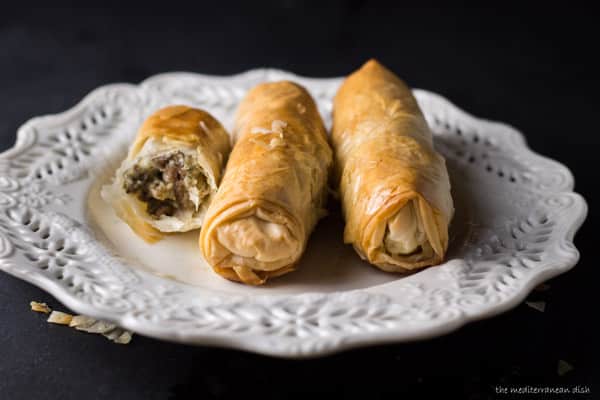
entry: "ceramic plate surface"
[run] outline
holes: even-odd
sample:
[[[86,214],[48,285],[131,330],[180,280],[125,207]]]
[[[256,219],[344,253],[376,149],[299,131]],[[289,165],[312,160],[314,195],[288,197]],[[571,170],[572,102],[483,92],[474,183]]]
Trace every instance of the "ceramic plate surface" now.
[[[538,283],[573,268],[579,257],[572,238],[586,216],[586,202],[573,191],[573,178],[567,167],[529,151],[521,134],[509,126],[472,117],[438,95],[422,90],[413,91],[435,135],[436,147],[447,159],[456,211],[451,227],[448,262],[406,277],[383,273],[360,260],[351,247],[342,244],[343,222],[334,203],[331,215],[319,222],[297,271],[273,280],[263,287],[249,287],[222,279],[202,260],[197,244],[197,232],[172,237],[151,246],[136,237],[99,197],[99,188],[111,179],[143,119],[162,106],[177,103],[205,108],[231,129],[234,110],[248,89],[260,82],[289,79],[302,83],[312,93],[328,126],[331,121],[332,98],[342,79],[317,79],[300,77],[283,71],[264,69],[229,77],[179,73],[157,75],[138,85],[120,84],[105,86],[94,91],[73,108],[61,114],[32,119],[19,129],[16,146],[0,155],[0,269],[43,288],[76,312],[108,320],[143,335],[192,344],[227,347],[283,357],[312,357],[360,346],[419,339],[448,333],[471,320],[491,316],[517,305]]]

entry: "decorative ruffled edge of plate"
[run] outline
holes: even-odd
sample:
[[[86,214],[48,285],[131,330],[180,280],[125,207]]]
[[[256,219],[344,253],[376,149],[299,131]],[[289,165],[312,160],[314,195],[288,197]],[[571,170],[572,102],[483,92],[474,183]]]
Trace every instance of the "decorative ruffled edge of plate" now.
[[[166,282],[146,272],[129,270],[125,262],[96,243],[93,235],[86,227],[61,213],[49,210],[56,204],[69,203],[68,194],[48,189],[46,182],[55,186],[88,179],[93,161],[85,152],[85,131],[78,140],[71,126],[78,125],[84,131],[118,116],[118,107],[98,108],[94,105],[112,101],[147,107],[157,104],[156,95],[182,99],[188,94],[176,92],[187,85],[206,84],[202,100],[233,108],[247,87],[264,80],[293,79],[309,87],[324,113],[331,111],[330,99],[342,78],[307,78],[276,70],[262,69],[227,77],[219,77],[186,73],[161,74],[147,79],[138,86],[127,84],[106,85],[93,91],[71,109],[59,114],[33,118],[19,128],[15,145],[0,155],[0,269],[46,290],[74,311],[114,322],[127,329],[149,336],[183,343],[233,348],[274,356],[295,358],[320,356],[356,347],[429,338],[453,331],[471,321],[496,315],[517,305],[540,283],[572,268],[580,258],[572,239],[588,213],[585,200],[573,191],[573,177],[567,167],[529,150],[522,134],[508,125],[476,118],[461,110],[439,95],[417,89],[414,93],[423,107],[438,111],[428,115],[430,125],[445,125],[446,131],[461,130],[452,123],[483,127],[511,153],[530,168],[539,200],[557,212],[555,221],[543,218],[515,222],[515,239],[508,244],[493,235],[478,248],[486,262],[523,262],[524,275],[508,278],[509,273],[499,277],[491,294],[481,294],[489,288],[477,284],[475,262],[452,260],[463,264],[458,268],[436,268],[436,274],[449,277],[460,285],[456,290],[424,286],[411,281],[398,285],[398,292],[393,295],[364,290],[325,294],[313,293],[284,296],[258,296],[249,301],[244,297],[227,298],[210,293],[202,297],[199,291],[182,284]],[[531,236],[545,244],[551,260],[542,262],[534,251],[530,260],[518,253],[519,239]],[[49,146],[49,137],[73,152],[40,163],[34,147],[38,145]],[[40,139],[41,126],[47,131],[61,131]],[[514,258],[502,259],[504,249],[518,254]],[[463,281],[475,282],[474,286],[460,287]],[[68,165],[67,157],[75,157],[76,165]],[[117,277],[112,281],[105,273],[107,269]],[[553,222],[553,228],[548,232],[547,222]],[[190,299],[190,294],[202,301]]]

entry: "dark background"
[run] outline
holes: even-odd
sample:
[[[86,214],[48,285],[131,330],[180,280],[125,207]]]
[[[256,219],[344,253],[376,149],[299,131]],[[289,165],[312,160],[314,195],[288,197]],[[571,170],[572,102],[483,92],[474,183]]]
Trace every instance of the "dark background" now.
[[[473,8],[403,7],[392,2],[348,1],[306,3],[298,1],[237,2],[227,0],[189,5],[175,1],[126,7],[122,4],[85,9],[56,5],[40,7],[28,3],[22,8],[3,8],[0,14],[0,151],[13,145],[17,128],[30,117],[67,110],[98,85],[122,81],[138,82],[155,73],[179,70],[226,75],[265,65],[311,76],[339,76],[351,72],[370,56],[378,58],[413,86],[438,92],[474,115],[507,122],[523,131],[532,149],[566,164],[577,178],[576,190],[587,199],[591,210],[575,241],[583,256],[575,269],[550,281],[550,291],[532,293],[528,300],[548,302],[545,314],[523,305],[496,318],[473,323],[448,336],[426,341],[354,350],[326,358],[306,361],[279,360],[233,351],[170,344],[136,336],[129,346],[115,346],[99,335],[88,335],[45,323],[45,316],[29,312],[29,301],[35,299],[63,309],[49,294],[5,274],[0,274],[0,399],[98,398],[139,399],[189,398],[304,398],[312,392],[329,392],[337,397],[412,398],[429,395],[469,399],[509,398],[494,394],[494,384],[527,384],[588,385],[594,394],[569,398],[600,398],[597,337],[598,303],[595,221],[595,194],[598,183],[598,66],[592,59],[598,51],[597,16],[593,11],[566,2],[559,8],[535,5],[512,8]],[[557,374],[557,361],[565,360],[575,368],[562,377]]]

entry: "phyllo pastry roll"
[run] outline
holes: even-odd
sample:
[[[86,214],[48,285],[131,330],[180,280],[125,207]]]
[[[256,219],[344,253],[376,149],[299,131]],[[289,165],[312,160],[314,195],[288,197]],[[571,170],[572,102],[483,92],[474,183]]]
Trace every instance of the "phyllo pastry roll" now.
[[[385,271],[404,272],[439,263],[443,260],[448,244],[448,228],[454,211],[449,179],[444,158],[434,150],[431,132],[417,103],[410,90],[399,78],[376,61],[372,59],[345,80],[336,95],[334,102],[334,118],[332,139],[336,162],[336,170],[345,221],[344,242],[352,244],[360,256]]]
[[[206,111],[185,106],[179,105],[163,108],[147,118],[139,130],[126,158],[118,169],[112,184],[103,187],[101,194],[104,199],[113,206],[118,216],[128,224],[132,230],[145,240],[152,243],[162,238],[162,232],[183,232],[199,228],[202,224],[207,208],[218,186],[222,173],[223,167],[230,150],[230,137],[221,124]]]
[[[234,133],[235,143],[220,187],[209,209],[200,235],[199,244],[206,259],[217,273],[228,279],[255,285],[262,284],[269,278],[292,271],[304,251],[309,235],[324,212],[328,174],[332,164],[332,152],[328,142],[324,125],[313,100],[305,89],[291,82],[262,83],[249,92],[238,108]]]

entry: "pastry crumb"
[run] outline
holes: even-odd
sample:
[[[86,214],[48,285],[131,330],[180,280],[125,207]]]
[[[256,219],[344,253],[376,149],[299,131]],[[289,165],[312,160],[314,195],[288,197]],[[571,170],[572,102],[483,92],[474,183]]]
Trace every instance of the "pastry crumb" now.
[[[54,311],[45,303],[31,301],[30,306],[33,311],[50,314],[47,320],[48,323],[63,325],[67,325],[72,328],[89,333],[102,335],[113,342],[119,344],[127,344],[131,342],[133,334],[129,331],[123,329],[112,323],[100,320],[84,315],[74,315],[59,311]]]
[[[88,326],[84,326],[76,327],[76,329],[84,331],[88,333],[95,333],[104,334],[113,331],[118,327],[116,325],[105,321],[99,320],[95,320],[92,324]]]
[[[526,302],[526,305],[540,312],[545,312],[546,304],[546,302],[542,301],[538,302]]]
[[[116,339],[114,341],[115,343],[122,344],[127,344],[131,341],[132,337],[132,333],[128,331],[124,331],[122,335],[121,335]]]
[[[557,368],[557,372],[559,376],[563,376],[574,369],[572,365],[567,362],[563,360],[559,360],[558,363]]]
[[[103,334],[103,337],[104,336],[115,343],[120,344],[127,344],[131,341],[132,337],[132,336],[131,332],[123,330],[118,329],[114,331],[112,332],[114,333],[107,334]]]
[[[48,314],[52,311],[50,307],[45,303],[38,302],[34,301],[31,301],[30,304],[31,310],[37,312]]]
[[[72,319],[69,325],[71,327],[73,327],[79,330],[82,330],[89,327],[94,324],[96,320],[90,317],[83,315],[77,315],[72,318]]]
[[[111,323],[82,315],[76,315],[73,319],[69,326],[76,328],[75,329],[89,333],[101,334],[108,339],[118,344],[128,344],[132,338],[132,333],[122,329]]]
[[[52,311],[47,321],[47,322],[56,324],[65,325],[69,325],[73,317],[72,315],[59,311]]]

